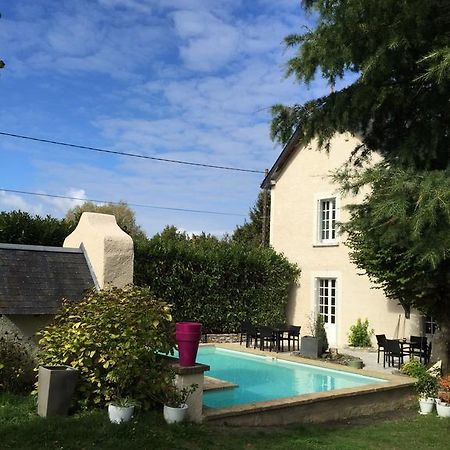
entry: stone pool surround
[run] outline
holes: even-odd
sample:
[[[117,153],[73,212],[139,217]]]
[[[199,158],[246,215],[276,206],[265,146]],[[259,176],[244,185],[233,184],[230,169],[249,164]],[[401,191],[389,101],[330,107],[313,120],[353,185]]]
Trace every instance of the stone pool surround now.
[[[360,370],[325,362],[306,359],[296,356],[265,352],[242,346],[237,347],[236,344],[204,344],[204,346],[210,346],[293,362],[302,363],[327,369],[337,370],[386,380],[385,383],[370,384],[353,388],[347,388],[318,393],[306,394],[262,402],[258,402],[222,408],[209,408],[204,406],[203,411],[204,422],[215,425],[246,426],[268,426],[321,423],[341,421],[388,412],[394,412],[404,408],[411,408],[417,405],[417,399],[413,388],[414,380],[409,377],[372,371]]]

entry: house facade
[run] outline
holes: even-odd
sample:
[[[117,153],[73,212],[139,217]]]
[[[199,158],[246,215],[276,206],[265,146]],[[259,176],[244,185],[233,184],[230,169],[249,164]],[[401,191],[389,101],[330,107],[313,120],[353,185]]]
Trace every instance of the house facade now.
[[[386,298],[381,289],[377,289],[363,273],[350,261],[348,248],[345,244],[345,235],[339,234],[338,223],[346,221],[349,217],[344,205],[357,202],[362,198],[349,197],[343,198],[330,178],[330,172],[342,166],[348,159],[359,140],[349,134],[340,134],[333,138],[330,152],[318,151],[316,142],[301,148],[296,142],[295,135],[285,147],[261,186],[271,190],[270,242],[275,250],[284,254],[290,261],[298,264],[302,272],[298,285],[292,289],[289,301],[287,315],[289,323],[302,326],[302,335],[311,334],[311,321],[318,313],[323,317],[330,347],[342,348],[348,345],[348,335],[351,325],[355,324],[358,318],[367,319],[376,334],[385,334],[389,338],[400,338],[424,334],[424,319],[420,313],[413,311],[405,317],[405,310],[394,301]]]

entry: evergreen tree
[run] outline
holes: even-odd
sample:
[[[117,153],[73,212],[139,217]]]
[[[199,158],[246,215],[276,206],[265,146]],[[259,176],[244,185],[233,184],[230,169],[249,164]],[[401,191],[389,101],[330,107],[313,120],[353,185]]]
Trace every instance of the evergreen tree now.
[[[301,146],[316,138],[321,149],[329,150],[331,138],[338,132],[348,132],[359,137],[362,143],[354,149],[353,159],[356,164],[375,151],[382,156],[384,163],[371,168],[342,169],[335,178],[347,193],[367,186],[371,189],[362,204],[351,206],[351,220],[342,227],[347,233],[353,261],[384,289],[387,295],[403,304],[406,308],[413,307],[435,316],[440,329],[437,357],[442,358],[448,371],[450,355],[450,299],[449,295],[450,243],[450,180],[450,2],[446,0],[387,0],[376,2],[364,0],[302,0],[307,11],[317,14],[316,27],[301,34],[290,35],[285,40],[287,45],[298,49],[296,55],[288,61],[287,75],[295,76],[298,81],[308,84],[319,73],[332,86],[349,73],[357,74],[355,81],[345,88],[301,105],[273,106],[272,137],[282,143],[294,138]]]
[[[387,0],[379,1],[355,0],[304,0],[302,3],[306,10],[318,14],[316,27],[301,34],[289,35],[285,40],[287,45],[298,49],[296,55],[288,61],[287,74],[308,85],[318,73],[333,86],[337,80],[352,72],[357,75],[357,80],[344,89],[299,105],[287,106],[279,105],[273,106],[272,136],[284,144],[297,129],[296,139],[303,145],[316,137],[321,147],[328,149],[330,139],[337,132],[350,132],[362,138],[362,145],[354,150],[360,156],[375,151],[397,165],[434,169],[447,168],[450,160],[450,75],[450,2],[446,0]]]
[[[264,213],[264,192],[263,190],[259,192],[255,205],[249,210],[249,222],[246,221],[243,225],[238,225],[234,231],[232,237],[231,236],[232,241],[246,244],[254,246],[269,246],[269,233],[270,211],[270,196],[267,192],[265,213],[266,215],[266,229],[264,242],[262,242],[263,219]]]

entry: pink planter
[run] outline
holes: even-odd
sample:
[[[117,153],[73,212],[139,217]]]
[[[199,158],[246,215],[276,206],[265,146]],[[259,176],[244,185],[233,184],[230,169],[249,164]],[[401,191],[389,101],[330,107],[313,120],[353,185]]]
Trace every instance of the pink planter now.
[[[178,322],[176,325],[176,340],[178,345],[179,363],[182,366],[194,366],[201,336],[201,330],[202,326],[201,323],[191,322]]]

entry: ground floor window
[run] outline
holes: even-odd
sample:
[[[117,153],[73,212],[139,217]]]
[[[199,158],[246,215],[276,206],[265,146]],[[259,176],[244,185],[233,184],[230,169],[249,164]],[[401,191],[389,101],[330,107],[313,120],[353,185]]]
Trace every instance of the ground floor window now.
[[[430,316],[426,316],[424,321],[425,333],[426,334],[435,334],[435,333],[437,326],[437,325],[434,319]]]
[[[325,324],[336,324],[336,279],[332,278],[319,278],[318,281],[318,312],[322,317]]]

